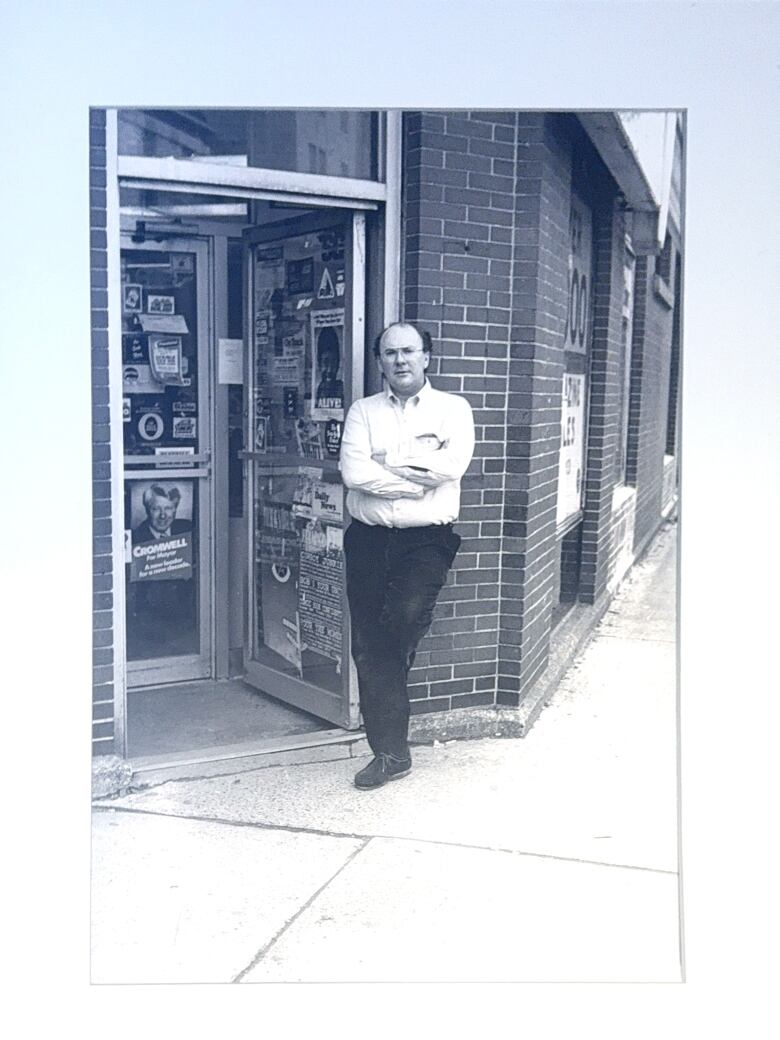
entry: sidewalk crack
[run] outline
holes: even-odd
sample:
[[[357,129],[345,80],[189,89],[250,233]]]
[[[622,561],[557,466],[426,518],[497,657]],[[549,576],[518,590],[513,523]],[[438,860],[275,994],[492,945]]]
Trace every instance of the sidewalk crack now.
[[[246,975],[260,963],[270,950],[298,919],[316,900],[324,891],[354,860],[367,846],[374,839],[370,837],[364,839],[357,849],[353,850],[341,865],[277,931],[260,949],[250,963],[232,979],[230,983],[240,983]]]
[[[428,838],[418,835],[380,833],[367,835],[363,833],[338,831],[299,825],[241,820],[228,820],[212,816],[186,815],[119,806],[112,811],[161,818],[216,824],[225,826],[308,835],[338,839],[348,839],[361,841],[365,844],[376,839],[424,844],[490,852],[570,863],[598,866],[607,868],[645,872],[670,876],[676,876],[679,871],[627,863],[621,863],[512,848],[497,845],[475,844],[439,838]]]

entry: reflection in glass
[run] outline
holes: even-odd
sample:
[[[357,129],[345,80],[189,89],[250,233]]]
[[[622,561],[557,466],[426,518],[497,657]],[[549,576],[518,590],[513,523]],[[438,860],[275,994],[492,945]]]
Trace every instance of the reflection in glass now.
[[[376,132],[378,117],[376,111],[330,110],[151,109],[120,109],[119,114],[119,155],[208,159],[246,166],[364,179],[376,179]]]

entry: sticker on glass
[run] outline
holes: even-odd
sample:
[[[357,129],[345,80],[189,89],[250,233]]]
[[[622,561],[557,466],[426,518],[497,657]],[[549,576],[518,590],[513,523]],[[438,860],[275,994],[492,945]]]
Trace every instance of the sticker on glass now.
[[[147,442],[154,442],[161,438],[164,431],[164,422],[162,416],[156,412],[146,412],[141,417],[138,424],[138,431],[141,438]]]
[[[143,294],[143,290],[142,285],[135,283],[126,283],[122,288],[122,296],[123,312],[126,314],[135,314],[142,312]]]
[[[197,425],[197,418],[190,416],[174,416],[172,426],[172,434],[174,439],[193,439],[196,437]]]
[[[159,383],[166,385],[183,385],[183,373],[184,369],[181,336],[168,336],[155,333],[149,335],[149,358],[151,370],[154,377]]]
[[[175,314],[175,297],[170,295],[154,294],[149,293],[147,296],[147,305],[146,310],[148,314],[171,315]]]

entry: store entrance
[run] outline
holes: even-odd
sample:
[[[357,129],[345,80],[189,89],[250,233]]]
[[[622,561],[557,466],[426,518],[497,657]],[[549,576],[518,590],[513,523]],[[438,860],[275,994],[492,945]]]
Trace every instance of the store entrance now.
[[[279,741],[316,741],[318,734],[359,727],[356,687],[350,659],[341,544],[345,513],[338,459],[345,410],[363,388],[365,277],[365,213],[347,209],[294,210],[266,204],[244,205],[219,200],[173,199],[171,215],[188,208],[182,235],[172,233],[177,220],[165,219],[168,197],[161,191],[155,196],[156,219],[133,198],[123,212],[121,255],[127,697],[127,752],[137,763],[199,753],[232,753],[240,746],[279,748]]]

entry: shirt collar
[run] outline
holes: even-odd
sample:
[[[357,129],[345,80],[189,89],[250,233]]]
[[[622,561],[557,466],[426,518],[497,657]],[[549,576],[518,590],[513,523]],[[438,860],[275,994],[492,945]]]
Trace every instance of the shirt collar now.
[[[419,393],[408,399],[408,400],[416,405],[422,400],[429,396],[432,389],[431,385],[427,377]],[[385,395],[388,400],[394,403],[399,403],[399,399],[392,391],[388,383],[386,384],[384,390]]]

